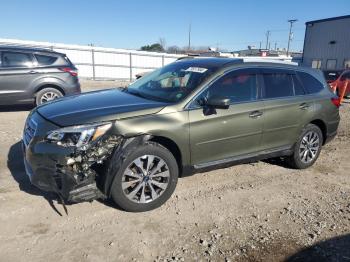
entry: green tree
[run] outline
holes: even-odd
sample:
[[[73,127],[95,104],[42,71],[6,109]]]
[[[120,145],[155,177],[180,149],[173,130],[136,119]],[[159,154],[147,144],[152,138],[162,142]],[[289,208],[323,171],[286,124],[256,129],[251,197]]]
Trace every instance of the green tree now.
[[[146,45],[141,47],[140,50],[145,51],[158,52],[162,52],[166,51],[164,49],[161,45],[162,44],[156,43],[155,43],[151,45]]]

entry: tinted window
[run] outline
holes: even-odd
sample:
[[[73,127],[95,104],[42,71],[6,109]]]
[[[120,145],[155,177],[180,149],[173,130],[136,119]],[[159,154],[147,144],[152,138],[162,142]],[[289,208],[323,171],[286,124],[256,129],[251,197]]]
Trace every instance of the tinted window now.
[[[305,92],[302,85],[299,80],[297,76],[296,75],[292,75],[293,82],[295,95],[304,95],[305,93]]]
[[[302,83],[304,87],[308,93],[316,93],[322,90],[324,85],[315,78],[309,74],[307,73],[302,72],[298,72],[298,74]]]
[[[37,60],[39,65],[52,65],[57,59],[57,57],[44,55],[35,55],[35,56]]]
[[[32,61],[31,56],[30,54],[14,52],[3,52],[2,55],[2,63],[4,67],[28,67],[32,66]]]
[[[242,70],[243,71],[237,72],[238,71],[231,72],[223,76],[219,79],[212,85],[208,88],[208,96],[218,96],[230,98],[232,103],[246,101],[253,101],[257,99],[257,81],[256,74],[251,74],[247,72]]]
[[[284,73],[268,73],[270,74],[265,74],[263,75],[265,87],[264,93],[264,97],[267,98],[274,98],[292,96],[294,95],[292,77],[290,74]]]

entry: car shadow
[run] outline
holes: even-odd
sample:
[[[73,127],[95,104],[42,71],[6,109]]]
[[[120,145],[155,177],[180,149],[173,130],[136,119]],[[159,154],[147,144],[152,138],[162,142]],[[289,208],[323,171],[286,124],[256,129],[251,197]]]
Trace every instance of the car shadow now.
[[[350,261],[350,234],[341,236],[322,241],[310,247],[303,249],[292,255],[285,260],[287,262],[318,262],[322,262],[335,261],[339,262],[344,261]]]
[[[263,160],[260,160],[263,162],[268,164],[277,166],[289,169],[292,169],[288,164],[285,158],[283,157],[278,157],[274,158],[271,158]]]
[[[57,201],[57,203],[62,203],[56,194],[48,192],[43,191],[35,187],[31,184],[29,179],[25,171],[23,160],[22,142],[18,142],[10,147],[8,154],[7,166],[11,173],[14,179],[18,184],[20,190],[29,194],[44,197],[48,202],[51,207],[58,215],[62,216],[61,212],[59,212],[55,206],[53,201]]]
[[[34,107],[34,105],[15,105],[5,106],[1,105],[0,108],[0,112],[14,112],[25,111],[29,111],[33,109]]]

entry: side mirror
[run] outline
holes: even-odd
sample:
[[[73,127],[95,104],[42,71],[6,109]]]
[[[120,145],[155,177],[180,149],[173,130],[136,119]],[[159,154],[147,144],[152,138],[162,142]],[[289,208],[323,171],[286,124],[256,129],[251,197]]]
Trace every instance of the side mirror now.
[[[225,97],[218,96],[214,96],[207,99],[206,105],[214,108],[221,109],[228,109],[230,105],[230,99]]]

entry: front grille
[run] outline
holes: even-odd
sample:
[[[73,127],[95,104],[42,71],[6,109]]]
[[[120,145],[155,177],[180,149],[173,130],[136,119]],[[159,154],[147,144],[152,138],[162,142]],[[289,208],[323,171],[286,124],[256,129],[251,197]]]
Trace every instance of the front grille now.
[[[23,137],[23,139],[25,146],[29,146],[28,145],[34,136],[37,128],[37,123],[32,119],[28,119],[26,122]]]

